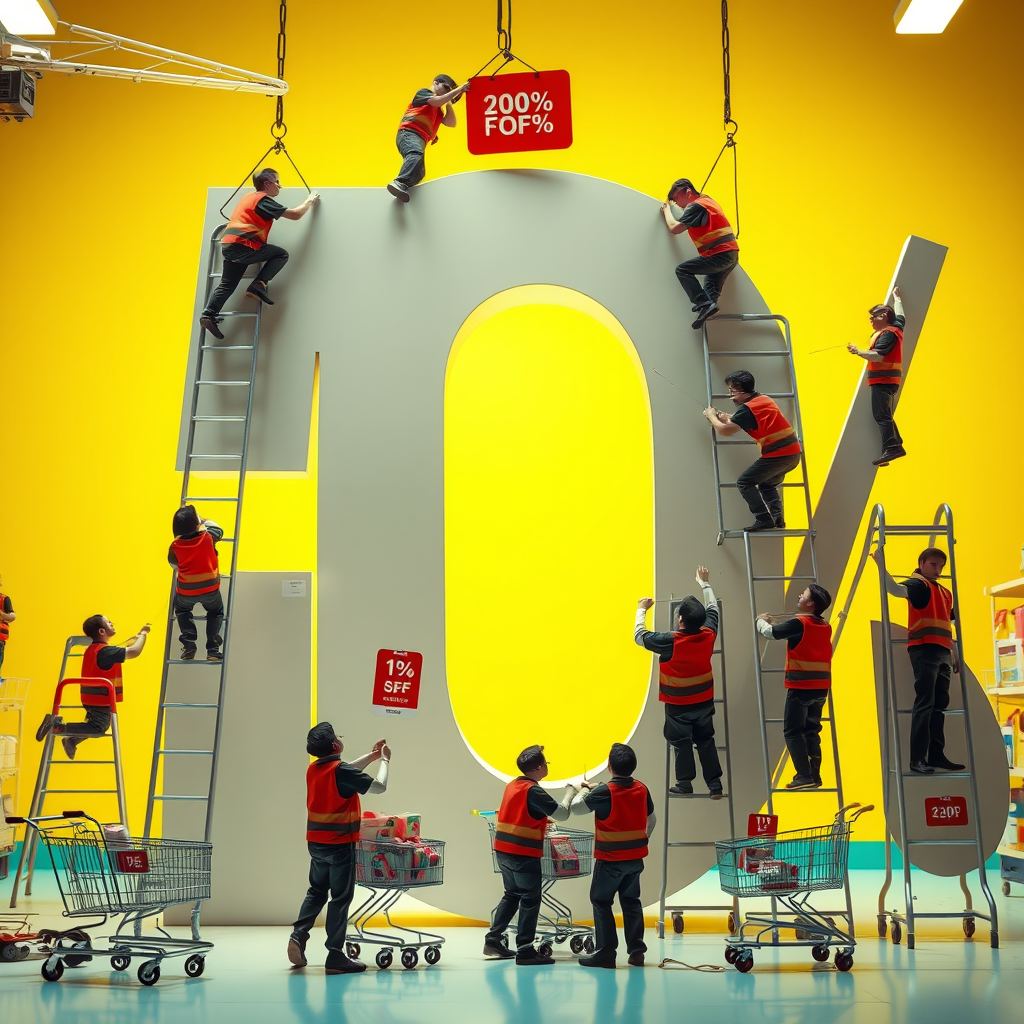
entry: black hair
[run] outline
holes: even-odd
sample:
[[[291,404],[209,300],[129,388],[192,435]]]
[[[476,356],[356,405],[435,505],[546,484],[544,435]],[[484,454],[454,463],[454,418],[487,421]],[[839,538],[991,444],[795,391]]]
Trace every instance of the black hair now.
[[[725,381],[726,385],[733,384],[740,390],[745,393],[755,393],[755,380],[752,374],[746,370],[736,370],[725,377]]]
[[[258,191],[263,191],[266,184],[273,178],[279,179],[279,174],[274,168],[266,167],[254,174],[252,180],[254,188]]]
[[[446,86],[449,91],[453,90],[458,86],[452,77],[444,74],[439,74],[434,77],[433,81],[440,82]]]
[[[321,722],[308,731],[306,749],[308,754],[318,758],[328,756],[333,753],[333,746],[337,738],[334,728],[329,722]]]
[[[193,505],[185,505],[174,512],[172,523],[172,529],[174,537],[180,537],[196,531],[200,524],[200,519]]]
[[[637,758],[632,748],[626,744],[614,743],[611,748],[608,761],[609,768],[612,774],[619,776],[631,776],[637,767]]]
[[[873,317],[881,315],[885,316],[886,323],[890,325],[894,324],[896,314],[894,308],[888,305],[876,305],[869,310],[869,315]]]
[[[688,596],[681,601],[678,610],[678,617],[683,628],[689,630],[697,630],[704,626],[706,619],[706,609],[700,601],[693,596]]]
[[[812,600],[814,604],[815,614],[819,616],[828,608],[832,601],[831,596],[828,591],[817,583],[811,583],[808,588]]]
[[[690,179],[686,178],[680,178],[673,182],[668,194],[668,199],[671,201],[673,195],[678,191],[688,189],[698,194],[700,194]]]
[[[941,549],[934,547],[930,547],[922,551],[918,558],[918,565],[920,565],[923,560],[935,557],[941,557],[944,565],[947,562],[948,558],[945,552]]]
[[[104,628],[105,616],[99,614],[95,614],[86,619],[83,624],[83,633],[96,643],[100,641],[99,633],[100,629]]]
[[[524,749],[517,758],[516,763],[519,770],[524,773],[536,770],[545,764],[546,760],[543,753],[544,747],[539,745],[533,745]]]

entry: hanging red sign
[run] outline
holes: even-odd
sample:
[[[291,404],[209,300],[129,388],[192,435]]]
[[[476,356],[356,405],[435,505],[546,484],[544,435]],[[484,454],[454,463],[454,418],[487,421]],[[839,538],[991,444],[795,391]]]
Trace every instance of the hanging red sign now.
[[[467,137],[469,152],[480,155],[569,148],[572,144],[572,129],[570,76],[566,70],[555,70],[480,77],[472,79],[471,89],[466,93]]]
[[[958,796],[925,797],[925,808],[926,824],[931,827],[948,826],[963,826],[969,824],[966,798]]]
[[[417,710],[422,666],[422,654],[406,651],[380,649],[377,654],[372,703],[374,714],[414,716]]]
[[[778,829],[778,816],[765,814],[748,814],[748,837],[756,837],[773,836],[777,835]]]

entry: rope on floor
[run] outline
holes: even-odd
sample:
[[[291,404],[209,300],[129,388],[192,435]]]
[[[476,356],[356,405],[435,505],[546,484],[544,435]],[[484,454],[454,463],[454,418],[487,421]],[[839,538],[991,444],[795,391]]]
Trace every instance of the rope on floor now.
[[[691,970],[708,973],[715,973],[724,972],[726,968],[720,965],[701,964],[699,965],[690,965],[682,961],[670,958],[666,958],[657,966],[661,969],[674,970],[679,968],[687,970]],[[678,965],[671,967],[668,965]]]

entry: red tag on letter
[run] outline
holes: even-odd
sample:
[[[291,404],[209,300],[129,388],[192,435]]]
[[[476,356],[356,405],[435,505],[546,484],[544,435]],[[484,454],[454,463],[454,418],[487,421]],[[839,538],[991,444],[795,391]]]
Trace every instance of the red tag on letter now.
[[[925,797],[925,808],[926,824],[931,827],[944,826],[964,826],[969,824],[966,798],[958,796]]]

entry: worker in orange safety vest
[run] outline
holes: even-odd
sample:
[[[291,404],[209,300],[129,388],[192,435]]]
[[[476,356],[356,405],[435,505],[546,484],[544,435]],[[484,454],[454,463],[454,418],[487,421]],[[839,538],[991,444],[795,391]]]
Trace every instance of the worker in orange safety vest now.
[[[206,614],[206,661],[219,661],[223,659],[220,630],[224,617],[224,606],[220,588],[221,581],[216,544],[223,538],[224,530],[214,521],[200,517],[194,506],[186,505],[175,511],[172,522],[174,539],[168,550],[168,562],[176,568],[174,607],[181,645],[181,661],[195,660],[197,633],[193,612],[195,604],[201,604]]]

